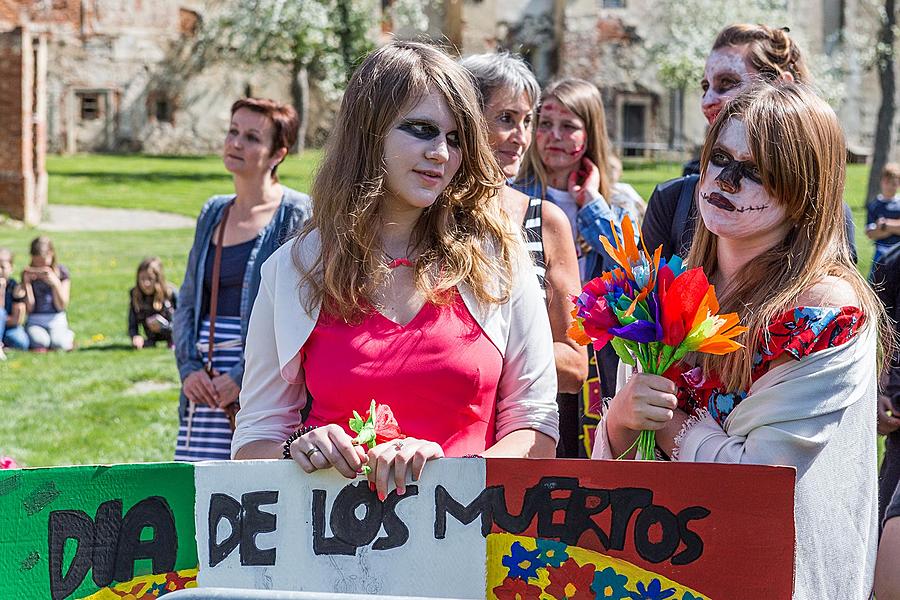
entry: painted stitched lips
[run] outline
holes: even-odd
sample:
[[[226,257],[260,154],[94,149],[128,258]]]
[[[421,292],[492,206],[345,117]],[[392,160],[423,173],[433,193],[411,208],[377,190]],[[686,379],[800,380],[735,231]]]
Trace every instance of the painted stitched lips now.
[[[768,205],[737,207],[732,202],[722,195],[716,192],[707,194],[706,192],[701,194],[704,200],[711,205],[729,212],[736,212],[741,213],[749,211],[760,211],[768,208]]]

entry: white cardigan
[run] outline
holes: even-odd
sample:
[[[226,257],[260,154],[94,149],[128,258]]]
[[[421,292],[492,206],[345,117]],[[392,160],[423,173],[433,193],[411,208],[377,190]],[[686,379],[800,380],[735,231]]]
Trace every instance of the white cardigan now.
[[[691,420],[679,439],[678,461],[785,465],[797,467],[794,516],[796,537],[794,600],[841,599],[867,599],[872,588],[878,536],[877,509],[876,394],[876,328],[869,324],[851,341],[772,368],[752,384],[747,396],[726,418],[723,430],[709,414]],[[613,458],[604,421],[597,428],[592,458]]]
[[[300,299],[307,292],[293,263],[292,241],[280,246],[262,266],[262,279],[258,295],[251,314],[245,349],[245,370],[240,397],[241,406],[232,443],[232,457],[242,447],[251,442],[262,440],[282,442],[299,426],[299,411],[305,406],[307,397],[300,351],[317,323],[319,307],[308,313]],[[496,408],[496,440],[516,430],[533,429],[558,440],[557,384],[552,339],[548,316],[537,281],[527,258],[522,257],[510,300],[503,305],[481,305],[467,285],[460,284],[457,289],[467,308],[503,357]],[[299,242],[298,256],[303,265],[312,265],[319,252],[320,242],[318,233],[314,231]]]

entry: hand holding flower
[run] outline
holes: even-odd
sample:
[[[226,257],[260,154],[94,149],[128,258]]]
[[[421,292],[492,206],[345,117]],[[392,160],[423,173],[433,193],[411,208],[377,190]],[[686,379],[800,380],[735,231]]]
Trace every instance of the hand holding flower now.
[[[652,459],[655,453],[655,431],[662,429],[672,420],[677,403],[674,384],[663,385],[665,378],[659,377],[690,352],[725,354],[743,347],[734,338],[746,332],[735,313],[720,315],[715,290],[700,267],[685,271],[679,256],[672,256],[668,262],[661,257],[661,246],[650,256],[641,239],[638,245],[630,218],[623,218],[621,241],[613,228],[613,240],[601,239],[602,245],[619,266],[588,282],[578,297],[572,297],[575,319],[569,330],[569,336],[582,345],[592,344],[596,350],[610,343],[624,364],[639,365],[644,373],[634,376],[617,396],[609,416],[627,432],[643,430],[636,441],[630,434],[619,436],[632,438],[632,445],[624,454],[629,454],[635,444],[640,458]]]
[[[339,425],[329,424],[309,431],[292,443],[291,448],[291,456],[301,467],[305,472],[310,473],[320,469],[335,468],[345,477],[349,479],[355,479],[367,459],[365,451],[360,446],[353,444],[353,440]]]

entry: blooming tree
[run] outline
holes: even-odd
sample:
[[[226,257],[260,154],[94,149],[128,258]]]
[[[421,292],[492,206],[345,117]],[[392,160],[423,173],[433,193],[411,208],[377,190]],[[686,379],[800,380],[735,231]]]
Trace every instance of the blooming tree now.
[[[397,1],[384,16],[377,0],[223,0],[213,6],[209,20],[204,23],[200,46],[218,60],[233,58],[249,64],[281,64],[289,67],[292,75],[292,98],[301,120],[298,150],[302,150],[306,127],[309,101],[309,79],[314,78],[319,89],[330,99],[339,98],[350,75],[358,62],[373,48],[380,19],[389,17],[396,22],[417,25],[425,19],[422,5],[408,0]]]

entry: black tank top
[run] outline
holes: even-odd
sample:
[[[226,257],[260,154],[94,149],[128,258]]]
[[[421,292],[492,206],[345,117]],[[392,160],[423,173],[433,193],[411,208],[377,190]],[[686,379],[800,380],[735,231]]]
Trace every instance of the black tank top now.
[[[542,237],[542,202],[541,198],[529,198],[529,205],[524,218],[523,227],[523,231],[527,247],[536,265],[535,270],[537,277],[545,299],[546,301],[546,267]]]

